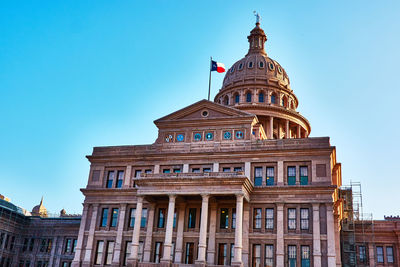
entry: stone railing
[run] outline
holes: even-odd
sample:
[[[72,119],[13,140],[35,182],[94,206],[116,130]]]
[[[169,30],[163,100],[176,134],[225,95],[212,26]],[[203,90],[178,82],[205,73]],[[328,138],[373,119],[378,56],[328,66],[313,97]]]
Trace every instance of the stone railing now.
[[[188,178],[192,179],[199,178],[206,178],[210,177],[215,178],[230,178],[241,177],[245,176],[243,171],[238,171],[236,172],[214,172],[192,173],[158,173],[160,174],[148,173],[140,174],[140,177],[134,179],[152,179],[167,178],[165,179],[172,178]]]

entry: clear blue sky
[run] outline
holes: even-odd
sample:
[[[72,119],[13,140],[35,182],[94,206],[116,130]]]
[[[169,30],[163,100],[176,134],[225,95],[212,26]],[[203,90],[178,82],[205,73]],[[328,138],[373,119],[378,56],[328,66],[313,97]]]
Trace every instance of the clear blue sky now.
[[[89,164],[85,156],[91,153],[93,146],[98,146],[153,143],[158,132],[152,121],[207,96],[209,57],[213,57],[228,67],[246,54],[248,45],[246,37],[254,25],[253,9],[262,15],[262,25],[268,37],[266,48],[268,55],[282,64],[290,76],[292,88],[300,100],[299,111],[308,118],[312,126],[311,136],[330,136],[332,144],[336,146],[338,159],[342,164],[344,184],[351,180],[363,182],[364,211],[373,212],[375,218],[399,214],[400,186],[398,155],[400,141],[398,64],[400,60],[400,1],[141,1],[81,1],[3,1],[0,11],[0,169],[0,193],[10,197],[15,204],[30,210],[44,194],[45,205],[52,213],[64,208],[69,212],[81,212],[83,197],[79,189],[86,186]],[[221,86],[223,75],[213,74],[212,96]]]

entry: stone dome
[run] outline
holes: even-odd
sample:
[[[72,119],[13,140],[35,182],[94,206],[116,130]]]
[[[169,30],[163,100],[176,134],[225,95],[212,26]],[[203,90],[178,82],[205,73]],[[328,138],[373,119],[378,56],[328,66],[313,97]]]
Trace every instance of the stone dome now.
[[[43,202],[43,196],[42,198],[39,205],[34,206],[31,213],[34,216],[46,217],[48,216],[47,209],[44,207]]]
[[[245,57],[237,61],[230,67],[225,75],[222,87],[215,97],[214,101],[221,104],[234,107],[255,114],[264,128],[265,134],[269,139],[292,138],[307,138],[311,130],[311,126],[306,118],[296,111],[299,103],[297,98],[290,86],[290,81],[287,72],[279,63],[268,56],[264,48],[267,37],[258,21],[247,38],[249,43],[249,49]]]

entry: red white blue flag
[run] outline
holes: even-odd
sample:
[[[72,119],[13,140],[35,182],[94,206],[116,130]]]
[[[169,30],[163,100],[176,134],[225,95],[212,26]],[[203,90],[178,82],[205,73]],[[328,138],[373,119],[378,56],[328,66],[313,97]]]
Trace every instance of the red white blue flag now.
[[[211,71],[218,71],[216,72],[221,73],[225,72],[225,65],[223,63],[215,62],[217,61],[212,61],[211,64]]]

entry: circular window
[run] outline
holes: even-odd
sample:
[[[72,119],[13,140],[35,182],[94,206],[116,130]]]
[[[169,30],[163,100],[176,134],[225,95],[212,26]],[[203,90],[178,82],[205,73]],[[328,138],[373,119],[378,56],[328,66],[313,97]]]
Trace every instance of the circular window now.
[[[274,68],[275,68],[273,63],[271,61],[268,65],[270,70],[274,70]]]
[[[224,139],[229,140],[230,140],[232,136],[231,133],[232,132],[226,131],[225,131],[223,135]]]
[[[243,139],[244,135],[242,131],[236,131],[236,134],[235,135],[237,139]]]
[[[259,63],[259,67],[262,68],[264,68],[264,62],[260,61]]]
[[[213,133],[209,132],[210,133],[206,133],[205,138],[206,136],[206,140],[210,141],[213,140]]]
[[[231,70],[230,68],[230,73],[233,73],[234,71],[234,66],[232,66]]]
[[[201,115],[204,117],[206,117],[210,114],[209,113],[207,110],[203,110],[205,111],[202,111]]]
[[[278,67],[278,72],[281,73],[282,73],[282,69],[279,65]]]
[[[195,133],[194,136],[194,140],[197,141],[201,141],[202,136],[201,133]]]
[[[180,142],[184,141],[184,135],[182,134],[178,134],[176,138],[178,142]]]
[[[248,68],[252,68],[253,66],[253,62],[249,62],[248,67]]]
[[[243,67],[243,63],[240,63],[238,69],[241,70],[242,70]]]

